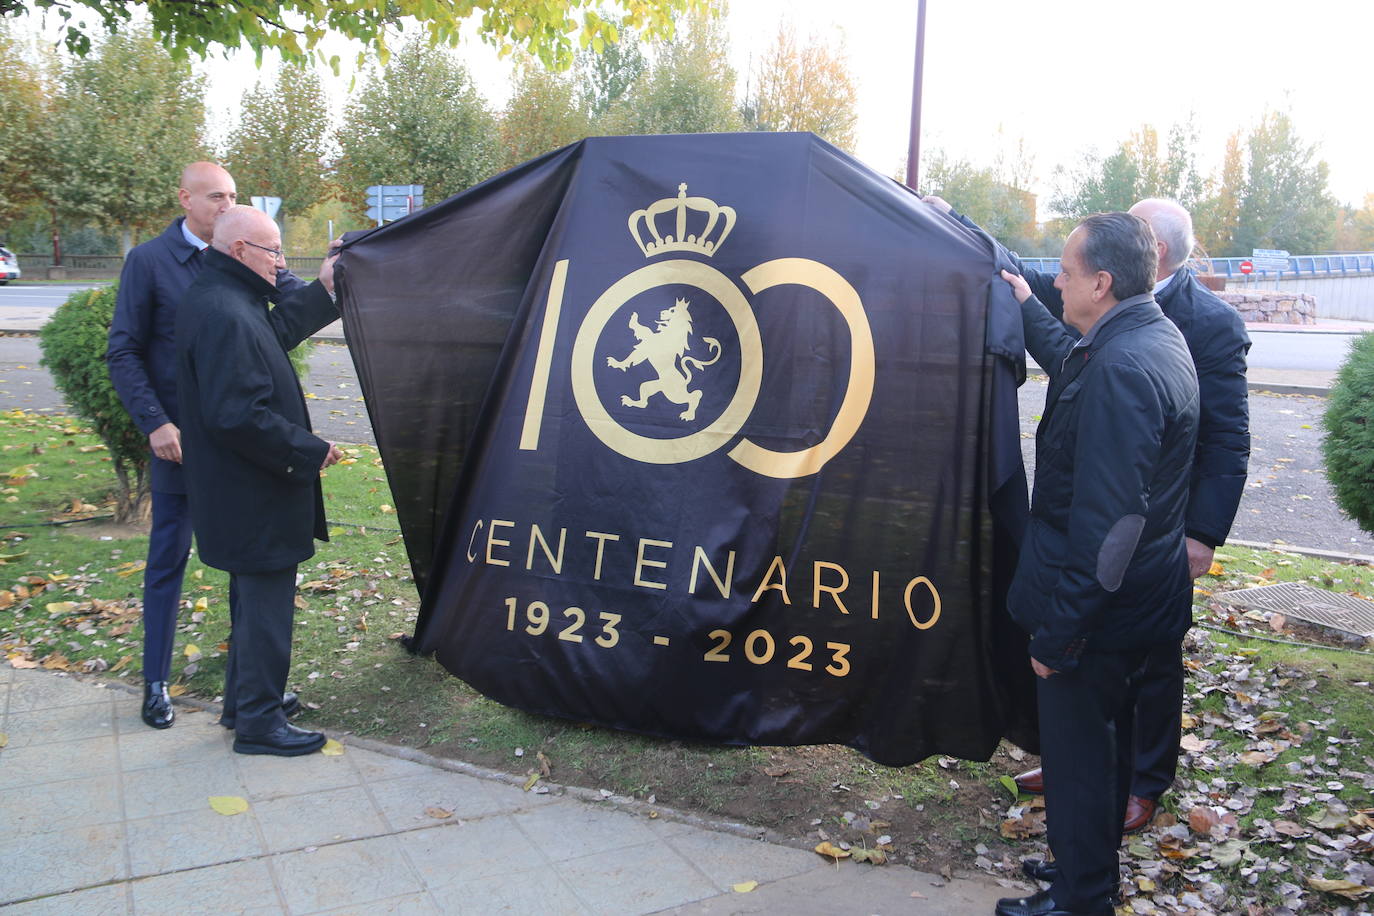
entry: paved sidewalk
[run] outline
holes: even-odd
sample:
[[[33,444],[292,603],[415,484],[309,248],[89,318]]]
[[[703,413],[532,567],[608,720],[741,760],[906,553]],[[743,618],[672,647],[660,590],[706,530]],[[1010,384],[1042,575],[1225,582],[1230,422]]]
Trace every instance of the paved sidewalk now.
[[[945,880],[901,866],[834,865],[812,852],[748,837],[744,828],[712,829],[665,812],[653,819],[647,806],[585,799],[575,790],[538,796],[493,776],[474,775],[403,749],[344,741],[343,755],[282,758],[236,755],[214,712],[179,704],[174,727],[156,732],[140,722],[138,696],[125,689],[42,670],[17,670],[0,665],[0,840],[0,907],[6,914],[323,913],[736,914],[987,914],[1009,890],[979,879]],[[211,810],[209,796],[236,796],[247,800],[248,811],[228,817]],[[731,887],[752,880],[758,888],[742,894]]]

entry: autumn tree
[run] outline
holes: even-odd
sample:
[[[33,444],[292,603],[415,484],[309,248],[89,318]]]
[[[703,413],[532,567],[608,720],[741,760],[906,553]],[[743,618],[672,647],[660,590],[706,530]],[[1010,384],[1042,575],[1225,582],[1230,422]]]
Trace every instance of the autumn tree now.
[[[257,194],[281,198],[283,218],[287,215],[300,216],[326,193],[322,162],[326,158],[329,133],[329,106],[318,75],[310,69],[285,64],[270,83],[262,81],[244,95],[239,123],[229,138],[225,165],[234,177],[242,200]]]
[[[1335,251],[1350,252],[1374,251],[1374,194],[1367,194],[1364,198],[1362,207],[1358,208],[1352,205],[1343,206],[1339,209],[1336,229],[1332,244]]]
[[[1056,189],[1049,204],[1053,209],[1069,217],[1081,218],[1094,213],[1124,210],[1143,198],[1160,197],[1172,199],[1191,209],[1206,193],[1206,181],[1195,163],[1196,130],[1189,121],[1173,125],[1162,150],[1158,131],[1148,123],[1133,133],[1105,158],[1094,152],[1086,154],[1077,167],[1055,169]]]
[[[547,70],[533,59],[525,58],[516,65],[510,99],[501,116],[500,132],[501,144],[501,168],[508,168],[585,137],[590,131],[590,114],[583,106],[582,97],[572,79],[565,75]]]
[[[0,88],[0,225],[9,225],[19,218],[28,207],[37,201],[34,171],[39,163],[39,149],[35,141],[47,120],[51,90],[40,67],[26,55],[23,48],[4,25],[0,23],[0,74],[4,75]]]
[[[1201,249],[1213,257],[1227,257],[1236,253],[1235,235],[1239,221],[1240,201],[1245,176],[1240,133],[1236,132],[1227,138],[1219,179],[1212,183],[1212,191],[1193,208],[1195,236]]]
[[[36,142],[41,158],[36,183],[56,223],[66,218],[121,230],[123,251],[132,247],[134,232],[157,227],[176,210],[175,193],[184,164],[206,157],[201,133],[205,119],[202,79],[192,74],[189,63],[174,61],[147,30],[137,29],[111,36],[97,45],[88,57],[74,60],[64,68],[53,110]]]
[[[980,166],[965,158],[957,158],[939,150],[926,157],[921,183],[925,193],[941,197],[1008,247],[1024,255],[1038,255],[1043,246],[1036,222],[1036,197],[1029,189],[1033,181],[1033,160],[1021,139],[1009,148],[1001,143],[991,165]]]
[[[852,153],[855,143],[857,93],[848,68],[848,61],[842,42],[832,46],[813,37],[801,45],[791,24],[783,24],[751,76],[751,87],[744,107],[744,119],[748,129],[770,131],[809,131]]]
[[[743,123],[734,98],[736,75],[728,60],[728,42],[721,22],[704,14],[688,18],[673,39],[656,47],[653,65],[610,110],[599,125],[607,134],[657,134],[732,131],[742,129]]]
[[[1246,177],[1239,199],[1239,209],[1234,248],[1238,254],[1246,254],[1255,248],[1278,248],[1300,253],[1316,253],[1328,247],[1334,231],[1337,203],[1328,190],[1328,165],[1316,157],[1316,147],[1299,139],[1289,115],[1283,113],[1267,113],[1249,135],[1246,144]]]
[[[373,53],[384,59],[405,18],[417,20],[428,45],[453,47],[472,30],[505,54],[521,48],[550,66],[564,68],[571,64],[575,45],[601,49],[617,40],[617,21],[652,37],[671,37],[676,14],[709,10],[713,0],[483,0],[354,0],[346,3],[315,0],[219,0],[213,3],[165,0],[0,0],[0,19],[56,9],[61,17],[67,49],[80,57],[90,53],[100,34],[128,31],[136,11],[146,11],[154,36],[180,61],[189,54],[203,57],[211,48],[252,48],[261,62],[263,51],[276,48],[289,63],[307,63],[318,56],[318,44],[329,33],[361,42],[359,66]],[[88,12],[94,14],[96,25],[87,25]],[[337,73],[338,57],[330,60]]]
[[[418,38],[407,43],[382,66],[375,66],[355,99],[348,105],[338,139],[341,152],[336,175],[345,198],[358,201],[358,213],[364,208],[364,188],[380,184],[421,184],[427,200],[434,203],[485,179],[497,170],[500,160],[497,121],[478,92],[466,68],[446,49],[430,47]]]
[[[620,100],[647,70],[648,66],[638,34],[632,29],[621,27],[616,43],[607,45],[600,53],[589,47],[578,52],[574,68],[574,78],[579,86],[583,107],[593,119],[601,118]]]

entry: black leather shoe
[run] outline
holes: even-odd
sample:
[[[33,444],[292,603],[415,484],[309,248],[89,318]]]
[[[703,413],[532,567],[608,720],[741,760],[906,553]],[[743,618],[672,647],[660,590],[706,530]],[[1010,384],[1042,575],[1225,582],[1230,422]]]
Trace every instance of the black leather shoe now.
[[[299,712],[300,706],[298,695],[293,692],[287,692],[283,694],[282,708],[283,714],[290,717]],[[236,719],[235,715],[222,714],[218,722],[225,728],[231,730],[235,729]]]
[[[233,747],[234,751],[241,754],[288,756],[299,756],[312,753],[324,746],[326,739],[325,734],[300,729],[288,723],[265,735],[251,736],[237,735]]]
[[[1059,874],[1059,869],[1057,865],[1040,859],[1028,859],[1021,862],[1023,874],[1034,880],[1052,884],[1057,878]],[[1109,899],[1114,908],[1121,905],[1122,899],[1118,892]]]
[[[1049,891],[1042,891],[1032,896],[1024,898],[1001,898],[995,908],[995,916],[1114,916],[1114,908],[1105,901],[1101,906],[1085,910],[1071,910],[1058,906],[1052,898]]]
[[[141,711],[143,721],[149,726],[160,729],[169,728],[173,723],[175,715],[171,700],[167,690],[167,681],[154,681],[145,684],[144,698]]]

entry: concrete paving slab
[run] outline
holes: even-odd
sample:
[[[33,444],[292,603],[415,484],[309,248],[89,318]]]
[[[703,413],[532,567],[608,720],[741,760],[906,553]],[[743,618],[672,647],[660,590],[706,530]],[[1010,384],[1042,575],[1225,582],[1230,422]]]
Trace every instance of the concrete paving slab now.
[[[232,862],[263,855],[267,850],[253,817],[246,815],[225,816],[214,811],[207,803],[201,809],[132,820],[126,824],[131,876],[141,877]]]
[[[578,896],[592,913],[650,913],[719,895],[722,890],[668,845],[658,841],[556,862],[554,868],[564,881],[576,889]]]
[[[434,825],[435,819],[424,812],[427,807],[435,807],[450,811],[455,820],[474,819],[527,807],[538,807],[550,803],[551,797],[522,792],[516,788],[488,782],[458,773],[432,770],[425,774],[371,783],[369,788],[380,810],[394,829],[405,830]]]
[[[256,859],[150,877],[131,882],[134,914],[243,914],[247,916],[267,916],[287,913],[266,859]]]
[[[389,756],[355,746],[350,746],[347,755],[362,779],[371,784],[388,780],[414,776],[429,775],[435,772],[433,767],[402,758]]]
[[[9,711],[13,714],[20,714],[38,709],[51,709],[69,706],[82,706],[96,704],[110,704],[111,693],[98,691],[70,691],[60,679],[52,677],[50,672],[31,669],[25,669],[17,673],[22,674],[12,685],[9,698]]]
[[[584,906],[572,889],[563,880],[546,868],[532,869],[498,877],[456,882],[431,893],[444,913],[477,916],[496,913],[527,914],[547,914],[560,916],[593,915],[593,911]]]
[[[5,864],[0,870],[0,904],[99,885],[128,877],[123,824],[113,823],[48,832],[23,834],[6,831],[0,834],[0,861]]]
[[[48,897],[23,903],[12,904],[4,908],[6,916],[127,916],[130,912],[130,892],[127,883],[117,883]]]
[[[690,862],[718,887],[724,889],[752,880],[762,884],[806,873],[816,866],[816,853],[755,840],[696,829],[669,838],[667,843],[685,859]]]
[[[240,755],[231,753],[224,758],[235,762],[248,798],[255,802],[269,799],[304,794],[319,790],[358,786],[360,777],[345,755],[331,756],[316,753],[299,757],[284,758],[267,755]]]
[[[424,889],[420,879],[410,867],[396,837],[387,836],[292,852],[275,857],[273,862],[287,906],[291,912],[307,913],[349,905],[360,906],[372,902],[420,892]]]
[[[0,811],[4,812],[5,832],[23,836],[120,822],[122,815],[118,774],[108,774],[13,788],[0,792]]]
[[[253,802],[251,809],[257,820],[269,851],[280,852],[349,840],[373,837],[392,833],[391,829],[377,810],[365,789],[359,786],[344,788]]]
[[[453,823],[400,834],[394,838],[427,887],[433,890],[446,887],[457,882],[514,875],[535,865],[547,868],[549,862],[507,816],[498,816],[476,821]]]
[[[43,743],[6,749],[0,769],[0,792],[46,783],[118,772],[118,759],[115,739],[111,736],[73,741],[64,745],[58,753]]]
[[[640,818],[622,812],[594,807],[589,804],[573,800],[565,800],[558,804],[515,814],[513,820],[552,862],[570,860],[587,855],[660,842]]]
[[[318,916],[430,916],[453,911],[441,909],[428,895],[416,894],[369,902],[363,906],[349,905],[335,909],[318,911]]]
[[[247,792],[232,761],[227,756],[219,760],[207,760],[200,763],[138,770],[121,775],[125,798],[125,816],[132,819],[207,809],[210,796],[233,796],[246,797]]]
[[[231,734],[204,718],[198,723],[186,721],[178,708],[174,727],[162,731],[141,725],[137,731],[122,730],[118,740],[120,767],[126,772],[152,768],[159,769],[184,767],[224,761],[230,752]]]
[[[12,713],[7,716],[6,727],[10,747],[25,747],[39,742],[52,745],[114,734],[114,715],[108,697],[102,697],[102,701],[55,708],[41,709]]]

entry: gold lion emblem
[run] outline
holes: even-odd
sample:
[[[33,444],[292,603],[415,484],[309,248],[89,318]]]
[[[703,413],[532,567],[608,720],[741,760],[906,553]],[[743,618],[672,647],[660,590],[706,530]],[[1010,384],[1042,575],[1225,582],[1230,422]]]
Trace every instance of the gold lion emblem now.
[[[661,394],[673,403],[686,405],[686,409],[678,417],[683,420],[693,420],[702,395],[700,390],[689,390],[693,367],[699,370],[715,363],[720,357],[721,347],[717,339],[709,337],[701,338],[712,350],[713,356],[705,362],[686,355],[692,326],[688,300],[678,298],[674,304],[660,313],[654,330],[641,323],[637,312],[631,315],[628,325],[638,342],[624,359],[607,358],[607,366],[621,371],[647,361],[657,373],[658,378],[642,383],[637,399],[622,394],[621,404],[628,407],[645,408],[653,394]]]

